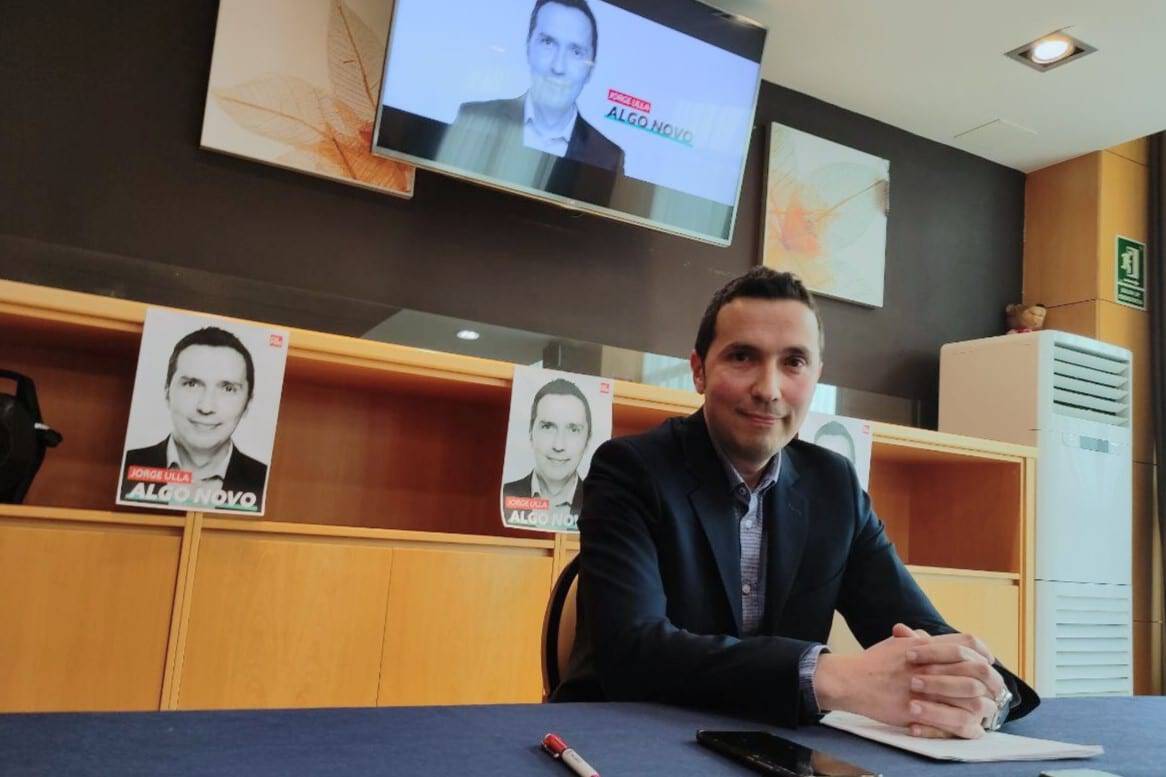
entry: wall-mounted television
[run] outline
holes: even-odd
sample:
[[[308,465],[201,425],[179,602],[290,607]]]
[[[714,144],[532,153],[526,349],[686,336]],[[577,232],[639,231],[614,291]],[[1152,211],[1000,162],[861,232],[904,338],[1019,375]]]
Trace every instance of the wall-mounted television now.
[[[372,140],[372,152],[483,184],[720,245],[730,244],[754,116],[766,30],[761,25],[693,0],[396,0],[390,29],[378,114]]]

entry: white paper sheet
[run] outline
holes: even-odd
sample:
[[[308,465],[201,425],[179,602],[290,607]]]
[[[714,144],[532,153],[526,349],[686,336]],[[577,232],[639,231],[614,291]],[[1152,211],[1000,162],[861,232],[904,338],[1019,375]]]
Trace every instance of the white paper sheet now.
[[[1028,761],[1095,757],[1105,752],[1101,746],[1076,744],[1018,736],[994,731],[974,740],[952,739],[929,739],[910,736],[905,729],[878,722],[857,714],[836,711],[828,714],[822,720],[823,724],[875,741],[935,759],[967,762]]]

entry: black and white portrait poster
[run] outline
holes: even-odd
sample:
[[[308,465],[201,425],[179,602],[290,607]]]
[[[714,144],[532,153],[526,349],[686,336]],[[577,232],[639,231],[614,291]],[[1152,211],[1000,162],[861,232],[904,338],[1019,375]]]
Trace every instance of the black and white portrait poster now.
[[[869,491],[869,480],[872,450],[872,433],[869,421],[841,416],[810,412],[799,430],[799,439],[827,448],[847,458],[855,468],[861,488]]]
[[[586,477],[592,454],[598,445],[610,438],[612,431],[612,380],[532,367],[517,366],[514,375],[500,500],[503,525],[511,528],[553,532],[576,532],[582,496],[581,482]]]
[[[289,343],[288,331],[152,307],[145,317],[117,495],[118,505],[255,516],[262,516]]]

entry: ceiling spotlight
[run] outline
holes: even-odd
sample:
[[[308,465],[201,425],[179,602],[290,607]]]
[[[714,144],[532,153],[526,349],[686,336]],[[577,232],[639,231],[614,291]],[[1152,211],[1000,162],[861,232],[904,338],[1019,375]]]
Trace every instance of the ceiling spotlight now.
[[[1069,40],[1061,36],[1052,36],[1036,42],[1031,51],[1030,56],[1033,61],[1040,64],[1047,64],[1063,58],[1072,52],[1073,46]]]
[[[1056,31],[1006,53],[1007,56],[1039,71],[1043,72],[1079,58],[1095,51],[1096,49],[1060,31]]]
[[[477,341],[480,337],[480,333],[474,330],[468,329],[461,329],[456,334],[457,338],[467,341]]]

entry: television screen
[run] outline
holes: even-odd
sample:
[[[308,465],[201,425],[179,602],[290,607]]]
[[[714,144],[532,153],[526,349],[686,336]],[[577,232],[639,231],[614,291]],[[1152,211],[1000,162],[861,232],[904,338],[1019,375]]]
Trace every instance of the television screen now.
[[[722,245],[730,244],[760,81],[760,63],[767,30],[754,23],[691,0],[395,0],[372,151],[477,182]]]

